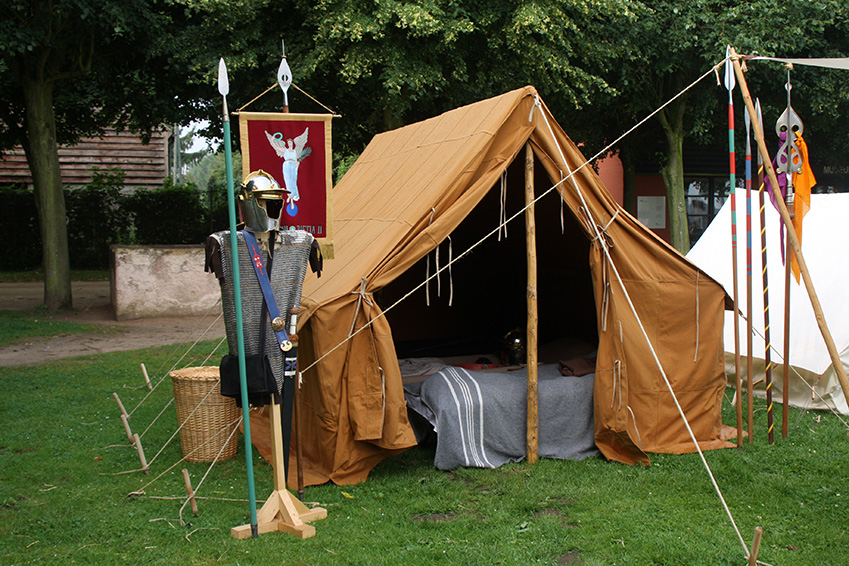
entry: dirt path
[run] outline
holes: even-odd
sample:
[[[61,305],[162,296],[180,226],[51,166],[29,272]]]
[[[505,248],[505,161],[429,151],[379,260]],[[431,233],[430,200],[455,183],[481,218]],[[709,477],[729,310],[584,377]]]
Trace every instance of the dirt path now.
[[[187,317],[144,319],[116,322],[110,304],[109,281],[72,282],[72,290],[75,309],[71,312],[50,316],[54,319],[86,324],[96,324],[111,327],[111,332],[91,334],[71,334],[41,339],[30,342],[0,347],[0,366],[34,365],[63,358],[117,351],[131,350],[194,341],[198,339],[220,339],[224,337],[224,324],[217,311],[206,317]],[[26,310],[38,307],[43,302],[43,284],[39,282],[0,282],[0,310]]]

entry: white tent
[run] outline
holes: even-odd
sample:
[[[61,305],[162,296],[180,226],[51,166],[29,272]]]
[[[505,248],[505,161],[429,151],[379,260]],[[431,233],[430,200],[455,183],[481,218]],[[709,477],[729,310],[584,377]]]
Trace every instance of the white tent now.
[[[811,208],[803,220],[802,251],[828,326],[845,367],[849,370],[849,301],[847,295],[849,276],[849,252],[846,248],[849,237],[849,194],[812,195]],[[803,280],[798,285],[791,276],[790,311],[790,404],[802,408],[835,409],[849,415],[849,410],[818,325]],[[767,257],[772,373],[774,386],[773,400],[781,401],[784,339],[784,301],[785,277],[780,248],[779,215],[767,196],[765,208],[768,258]],[[731,214],[731,201],[730,197],[686,257],[723,285],[733,297]],[[760,223],[758,193],[752,190],[752,212],[753,346],[755,381],[763,377],[765,356]],[[740,310],[746,314],[747,237],[746,232],[746,190],[736,191],[738,280],[738,299]],[[724,333],[727,371],[731,380],[734,373],[734,332],[732,313],[727,310]],[[746,320],[739,319],[741,357],[746,355]],[[746,361],[744,356],[741,360],[741,374],[745,376]]]

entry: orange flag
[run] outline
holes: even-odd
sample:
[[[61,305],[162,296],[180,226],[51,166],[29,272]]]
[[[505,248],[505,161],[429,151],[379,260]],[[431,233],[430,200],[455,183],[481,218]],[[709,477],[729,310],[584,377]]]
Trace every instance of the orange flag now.
[[[799,156],[794,156],[794,160],[801,159],[802,163],[801,169],[793,174],[793,184],[795,193],[794,200],[794,208],[795,216],[793,220],[795,230],[801,247],[802,237],[802,228],[803,218],[810,208],[811,189],[817,184],[808,160],[808,150],[802,135],[796,132],[796,145],[799,150]],[[800,279],[800,269],[796,259],[795,254],[791,254],[791,269],[798,285]]]

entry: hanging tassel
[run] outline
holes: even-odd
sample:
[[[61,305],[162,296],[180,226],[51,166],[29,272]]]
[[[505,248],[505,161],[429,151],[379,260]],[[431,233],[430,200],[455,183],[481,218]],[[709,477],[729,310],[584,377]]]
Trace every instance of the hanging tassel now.
[[[448,258],[449,278],[449,307],[453,305],[453,243],[450,236],[448,236],[448,240],[449,248],[448,252],[449,256]]]
[[[502,229],[505,239],[507,236],[507,226],[506,203],[507,181],[507,172],[506,170],[501,174],[500,193],[500,205],[499,220],[498,241],[501,241],[502,235]]]
[[[441,297],[441,277],[439,255],[439,245],[437,245],[434,251],[435,261],[435,271],[437,286],[437,297]]]
[[[561,231],[561,235],[565,234],[565,219],[564,215],[565,205],[565,195],[563,191],[563,183],[564,177],[561,169],[560,174],[560,184],[558,188],[558,192],[560,195],[560,217]]]
[[[700,329],[699,328],[699,284],[700,272],[696,271],[696,305],[695,303],[696,310],[696,325],[695,348],[694,357],[693,361],[696,362],[698,358],[699,342]]]
[[[430,306],[429,286],[430,276],[430,258],[429,253],[426,257],[426,269],[425,286],[426,302],[426,306]],[[431,208],[431,215],[428,224],[429,227],[433,221],[433,217],[435,213],[435,208]]]

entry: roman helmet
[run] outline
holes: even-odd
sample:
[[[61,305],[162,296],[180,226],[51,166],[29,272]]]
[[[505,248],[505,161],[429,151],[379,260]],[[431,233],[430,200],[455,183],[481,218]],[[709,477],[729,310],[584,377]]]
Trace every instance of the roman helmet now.
[[[239,202],[246,229],[251,232],[260,233],[280,229],[280,221],[288,191],[280,187],[271,175],[260,169],[251,173],[244,178],[239,195]]]

